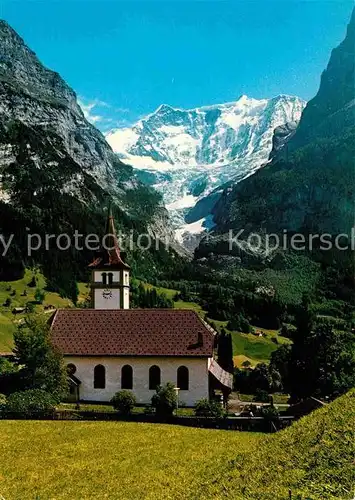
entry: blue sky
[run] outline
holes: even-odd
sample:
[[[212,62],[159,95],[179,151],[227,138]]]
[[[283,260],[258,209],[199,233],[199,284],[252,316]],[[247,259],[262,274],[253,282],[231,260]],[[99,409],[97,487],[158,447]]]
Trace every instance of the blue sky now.
[[[344,37],[354,1],[344,0],[319,1],[315,0],[219,0],[213,1],[163,0],[159,1],[141,0],[120,1],[110,0],[1,0],[0,14],[25,40],[45,65],[57,71],[74,88],[96,125],[103,130],[125,125],[154,110],[162,103],[187,108],[236,100],[242,94],[257,98],[270,97],[282,93],[298,95],[307,100],[317,92],[321,73],[328,61],[330,52]]]

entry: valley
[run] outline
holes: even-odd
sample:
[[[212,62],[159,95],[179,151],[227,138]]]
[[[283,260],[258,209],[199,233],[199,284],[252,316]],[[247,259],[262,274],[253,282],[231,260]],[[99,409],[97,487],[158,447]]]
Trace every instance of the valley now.
[[[59,75],[44,67],[33,52],[7,23],[1,21],[0,42],[12,57],[1,60],[0,89],[3,97],[0,118],[1,162],[0,233],[5,242],[14,231],[17,239],[5,256],[0,257],[1,301],[1,326],[2,349],[9,349],[15,322],[21,319],[21,313],[13,314],[12,310],[35,301],[36,289],[45,290],[45,299],[29,308],[42,313],[45,306],[66,307],[85,303],[87,275],[86,267],[93,255],[89,250],[38,251],[32,259],[25,254],[26,227],[39,234],[64,232],[71,236],[74,232],[103,234],[106,206],[111,202],[118,229],[131,233],[134,241],[146,232],[155,241],[168,236],[173,243],[170,249],[129,250],[125,257],[138,284],[131,293],[136,307],[144,307],[144,297],[139,295],[139,282],[156,290],[164,306],[193,309],[213,324],[217,330],[231,333],[235,364],[267,362],[279,344],[291,342],[277,333],[294,327],[302,302],[307,296],[317,317],[329,318],[335,328],[345,330],[351,326],[354,317],[351,272],[353,265],[351,252],[300,252],[278,250],[265,254],[253,252],[246,244],[229,248],[227,236],[229,230],[281,233],[284,228],[305,233],[327,230],[335,237],[337,231],[348,229],[354,208],[352,166],[353,148],[351,119],[354,109],[349,82],[354,71],[352,53],[355,28],[353,16],[345,40],[333,52],[316,97],[308,103],[297,97],[282,94],[270,99],[254,99],[244,95],[234,102],[191,109],[176,108],[165,104],[130,127],[111,131],[104,137],[85,117],[74,92]],[[31,290],[29,270],[35,266],[38,271],[38,283]],[[338,79],[343,89],[342,100],[337,99],[331,83]],[[181,245],[189,234],[192,238],[188,253]],[[328,126],[334,115],[338,127]],[[149,306],[159,307],[153,298]]]
[[[0,449],[0,499],[135,499],[329,500],[354,498],[355,299],[354,245],[343,246],[353,237],[355,206],[355,8],[339,44],[342,2],[333,7],[337,22],[323,14],[333,2],[300,2],[283,10],[261,2],[233,2],[141,2],[136,14],[132,5],[112,1],[107,9],[99,2],[71,2],[70,15],[54,2],[32,2],[27,21],[28,2],[20,2],[14,25],[0,19]],[[33,234],[54,244],[28,252],[28,236]],[[76,240],[76,235],[100,241],[96,249]],[[269,248],[270,237],[286,243]],[[298,249],[293,240],[312,242]],[[65,248],[59,246],[57,236],[69,242]]]

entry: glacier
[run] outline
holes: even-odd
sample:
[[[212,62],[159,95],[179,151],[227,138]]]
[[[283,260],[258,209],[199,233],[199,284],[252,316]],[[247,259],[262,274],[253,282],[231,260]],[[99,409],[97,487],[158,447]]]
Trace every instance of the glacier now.
[[[256,99],[243,95],[237,101],[192,109],[182,109],[163,104],[155,111],[140,120],[132,127],[113,130],[107,133],[106,139],[121,160],[135,168],[138,176],[142,181],[158,190],[161,194],[175,226],[177,238],[182,242],[188,233],[199,233],[213,225],[211,214],[214,205],[227,185],[239,182],[267,163],[271,152],[274,129],[287,123],[299,121],[306,102],[297,96],[280,95],[270,99]]]

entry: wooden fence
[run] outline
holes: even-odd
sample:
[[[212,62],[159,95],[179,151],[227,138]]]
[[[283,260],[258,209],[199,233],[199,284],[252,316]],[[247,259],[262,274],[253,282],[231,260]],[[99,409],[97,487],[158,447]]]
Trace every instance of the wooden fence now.
[[[270,421],[262,417],[228,417],[222,418],[187,416],[172,416],[164,419],[156,415],[138,414],[133,414],[127,417],[124,417],[115,412],[92,411],[72,410],[55,410],[50,412],[33,412],[28,413],[8,412],[4,411],[0,412],[0,419],[41,420],[70,420],[93,421],[119,421],[147,423],[163,423],[167,424],[201,428],[233,430],[253,432],[274,432],[290,425],[295,418],[291,416],[283,416]]]

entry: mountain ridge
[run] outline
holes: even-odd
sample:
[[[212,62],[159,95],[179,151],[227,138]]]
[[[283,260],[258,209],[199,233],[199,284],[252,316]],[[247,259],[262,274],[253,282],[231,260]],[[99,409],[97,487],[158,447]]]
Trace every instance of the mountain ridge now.
[[[336,135],[346,127],[353,126],[355,122],[355,70],[354,66],[355,40],[355,9],[353,9],[350,20],[347,27],[345,37],[341,43],[331,51],[329,61],[325,69],[322,73],[318,92],[308,103],[304,111],[296,134],[289,143],[289,150],[292,151],[299,147],[304,146],[315,137]]]
[[[317,297],[336,298],[354,304],[354,261],[351,241],[355,209],[355,171],[354,167],[355,147],[355,90],[353,86],[355,79],[355,44],[348,42],[355,39],[355,16],[353,12],[345,40],[332,51],[327,69],[322,76],[317,94],[306,106],[298,128],[290,133],[281,150],[274,149],[271,161],[264,167],[240,183],[225,190],[213,210],[214,228],[207,237],[203,238],[195,252],[196,261],[204,263],[205,267],[215,266],[227,276],[237,276],[238,270],[254,266],[265,271],[282,270],[291,277],[294,271],[292,261],[303,260],[320,268],[322,277],[317,286]],[[266,248],[266,235],[278,236],[281,246],[274,248]],[[261,245],[255,249],[247,240],[252,233],[260,238]],[[304,245],[292,244],[292,239],[295,234],[304,241]],[[242,232],[237,243],[229,238],[230,230],[234,236]],[[320,239],[325,236],[326,244]],[[283,237],[287,240],[285,249]]]
[[[181,229],[186,224],[197,222],[194,209],[196,204],[223,186],[228,181],[238,182],[249,175],[267,162],[272,148],[272,141],[274,129],[289,122],[297,122],[305,105],[305,101],[297,97],[283,94],[269,99],[253,99],[243,94],[237,101],[189,109],[178,108],[165,104],[160,105],[156,110],[140,120],[134,126],[109,132],[106,137],[113,149],[123,161],[133,166],[143,182],[153,186],[163,195],[163,199],[175,222],[175,226]],[[202,214],[198,211],[199,219],[207,217],[210,213],[210,203],[206,202],[209,206]]]
[[[28,230],[40,234],[73,234],[76,229],[80,233],[101,235],[104,229],[105,212],[108,200],[112,200],[114,213],[118,221],[118,228],[126,233],[130,231],[148,233],[155,239],[169,237],[174,250],[183,251],[172,239],[167,211],[162,203],[160,195],[140,181],[131,167],[122,163],[114,153],[101,132],[86,120],[76,98],[76,94],[56,72],[44,67],[34,52],[28,48],[22,38],[4,21],[0,22],[0,232],[5,238],[16,232],[16,238],[7,255],[0,258],[0,279],[13,279],[21,276],[25,266],[41,265],[52,290],[72,294],[76,278],[86,279],[84,266],[92,258],[89,250],[80,252],[72,248],[65,252],[55,249],[48,252],[41,248],[32,259],[26,253],[27,248],[26,239]],[[158,269],[164,259],[169,262],[170,252],[163,255],[153,251],[142,254],[131,252],[129,259],[139,274],[151,273],[153,269]]]
[[[248,227],[252,230],[281,231],[285,229],[293,231],[328,232],[335,234],[345,231],[349,234],[353,223],[354,195],[352,189],[355,184],[353,162],[354,154],[352,141],[355,131],[355,11],[354,9],[345,38],[332,52],[326,69],[322,74],[319,89],[316,95],[305,107],[299,125],[286,144],[267,166],[235,187],[230,192],[225,192],[223,201],[215,207],[214,216],[217,232],[232,228]]]

